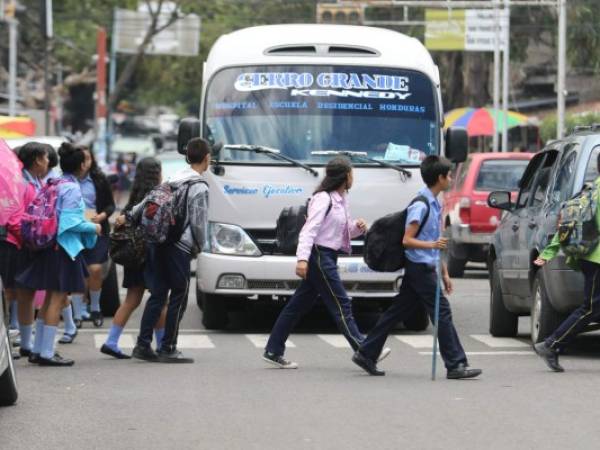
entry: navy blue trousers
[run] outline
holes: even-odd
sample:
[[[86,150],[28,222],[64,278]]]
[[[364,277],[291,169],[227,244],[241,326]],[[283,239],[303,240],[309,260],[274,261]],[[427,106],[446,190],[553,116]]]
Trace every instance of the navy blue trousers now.
[[[435,296],[437,282],[437,275],[435,267],[424,264],[416,263],[407,260],[403,279],[399,294],[394,298],[391,305],[380,318],[376,325],[370,332],[361,346],[359,351],[365,356],[376,361],[390,332],[394,329],[398,322],[408,319],[415,311],[418,305],[422,304],[426,309],[433,323],[434,320]],[[452,321],[451,309],[447,298],[440,291],[440,301],[438,337],[440,352],[447,369],[453,369],[461,363],[467,364],[467,359]]]
[[[561,349],[565,347],[582,331],[592,322],[597,322],[600,318],[600,265],[586,260],[580,260],[580,266],[584,276],[584,300],[582,304],[570,314],[552,334],[545,341],[548,346],[555,349]]]
[[[191,271],[190,267],[191,255],[173,245],[149,245],[146,258],[144,277],[146,285],[151,294],[146,304],[141,321],[140,332],[136,344],[147,348],[151,345],[154,327],[158,321],[164,305],[168,302],[165,331],[160,350],[170,352],[176,348],[180,322],[185,312],[187,305]]]
[[[352,312],[352,300],[348,297],[337,270],[337,251],[314,245],[308,264],[307,278],[303,280],[280,314],[272,330],[265,350],[278,355],[283,355],[285,350],[285,343],[293,329],[302,317],[312,309],[319,296],[341,332],[346,338],[355,351],[365,337],[359,330]]]

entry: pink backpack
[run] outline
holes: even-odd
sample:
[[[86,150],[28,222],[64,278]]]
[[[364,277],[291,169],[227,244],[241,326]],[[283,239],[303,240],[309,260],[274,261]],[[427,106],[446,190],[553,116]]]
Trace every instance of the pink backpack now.
[[[22,219],[21,226],[21,230],[22,240],[25,247],[33,251],[42,250],[51,247],[56,241],[58,226],[58,219],[56,211],[56,207],[59,185],[63,183],[63,180],[50,179],[44,187],[38,192],[33,200],[27,207]]]

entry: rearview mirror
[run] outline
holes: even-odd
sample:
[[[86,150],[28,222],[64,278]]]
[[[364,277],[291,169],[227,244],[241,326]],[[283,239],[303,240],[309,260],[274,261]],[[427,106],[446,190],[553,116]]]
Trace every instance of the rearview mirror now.
[[[193,138],[200,136],[200,121],[195,118],[183,118],[180,123],[178,128],[177,145],[177,149],[178,153],[185,155],[187,143]]]
[[[468,136],[465,128],[451,127],[446,130],[445,141],[445,153],[447,158],[454,163],[464,162],[466,160],[468,151]]]
[[[511,193],[507,191],[494,191],[489,194],[487,202],[488,206],[492,208],[509,211],[513,209],[512,208]]]

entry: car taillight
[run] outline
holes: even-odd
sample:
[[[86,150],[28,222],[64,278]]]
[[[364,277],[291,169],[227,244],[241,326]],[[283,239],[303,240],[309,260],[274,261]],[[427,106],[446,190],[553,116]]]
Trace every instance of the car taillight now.
[[[459,201],[459,215],[460,221],[464,224],[469,224],[470,222],[470,212],[471,202],[470,198],[466,197],[461,197]]]

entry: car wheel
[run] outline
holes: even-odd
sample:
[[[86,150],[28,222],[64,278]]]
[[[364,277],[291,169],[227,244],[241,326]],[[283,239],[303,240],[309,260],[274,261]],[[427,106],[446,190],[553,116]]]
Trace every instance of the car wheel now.
[[[226,305],[226,297],[212,294],[204,294],[203,305],[203,316],[202,323],[206,329],[225,329],[228,323],[228,317]]]
[[[204,306],[204,301],[205,295],[196,285],[196,303],[200,310],[203,310]]]
[[[11,346],[7,333],[3,338],[8,360],[8,366],[4,373],[0,377],[0,406],[8,406],[13,404],[17,401],[18,395],[15,370],[11,354]]]
[[[541,271],[539,269],[535,277],[532,292],[533,298],[531,310],[531,339],[534,344],[544,340],[560,325],[564,318],[563,315],[556,311],[550,302],[549,298],[546,291]]]
[[[489,330],[491,335],[497,337],[513,337],[517,335],[518,331],[518,315],[507,310],[505,306],[501,289],[500,280],[496,261],[491,262],[491,270],[490,277],[491,281],[490,298],[490,315]]]
[[[461,254],[464,255],[464,251],[462,252],[458,250],[459,245],[453,241],[451,237],[450,238],[448,252],[447,267],[449,276],[453,278],[461,278],[464,276],[464,272],[467,260],[466,258],[461,258],[456,256]]]
[[[411,317],[403,322],[406,329],[413,331],[423,331],[427,329],[429,325],[429,317],[425,308],[420,305],[413,313]]]
[[[103,281],[100,302],[101,310],[104,317],[113,317],[120,305],[119,287],[118,282],[116,266],[114,263],[111,263],[108,269],[106,276]]]

